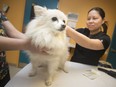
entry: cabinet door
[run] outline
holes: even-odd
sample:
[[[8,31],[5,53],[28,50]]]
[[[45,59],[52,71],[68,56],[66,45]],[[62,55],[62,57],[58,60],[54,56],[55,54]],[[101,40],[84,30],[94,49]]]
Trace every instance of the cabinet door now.
[[[115,68],[116,70],[116,24],[114,30],[113,34],[110,48],[109,53],[107,59],[107,61],[111,63],[114,69]]]
[[[33,0],[33,4],[34,3],[41,6],[46,7],[50,9],[57,9],[58,8],[58,4],[59,0]]]

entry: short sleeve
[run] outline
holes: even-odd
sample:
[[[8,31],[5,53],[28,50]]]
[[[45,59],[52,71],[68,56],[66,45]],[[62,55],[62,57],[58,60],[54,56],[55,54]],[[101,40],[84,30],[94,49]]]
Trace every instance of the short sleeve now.
[[[90,32],[89,29],[85,28],[79,28],[77,29],[76,30],[76,31],[81,33],[87,36],[91,33]]]
[[[105,35],[101,37],[100,40],[101,40],[105,50],[106,49],[109,47],[110,43],[110,37],[107,35]]]

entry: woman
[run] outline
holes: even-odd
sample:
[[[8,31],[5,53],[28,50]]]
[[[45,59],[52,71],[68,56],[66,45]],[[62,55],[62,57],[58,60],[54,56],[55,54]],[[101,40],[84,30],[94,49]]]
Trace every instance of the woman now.
[[[41,51],[43,54],[43,51],[38,48],[37,48],[31,44],[29,39],[27,39],[27,38],[24,34],[20,32],[12,25],[10,21],[9,22],[7,18],[0,10],[0,87],[4,87],[6,84],[10,79],[9,70],[8,63],[6,62],[6,58],[5,51],[8,50],[31,50],[32,52],[36,52],[40,51],[39,52]],[[44,49],[45,51],[45,48]]]
[[[106,50],[109,46],[110,42],[110,38],[107,34],[107,25],[105,21],[105,13],[103,9],[98,7],[95,7],[93,8],[88,11],[87,20],[86,22],[87,28],[81,28],[76,30],[78,31],[76,31],[68,26],[67,25],[66,31],[67,29],[67,35],[70,37],[77,43],[76,46],[74,53],[71,59],[71,61],[76,62],[82,63],[90,65],[98,65],[98,62],[99,60],[103,55]],[[102,30],[103,28],[103,32]]]
[[[0,11],[0,87],[4,87],[5,85],[10,79],[9,69],[8,64],[6,61],[5,49],[6,50],[15,50],[28,49],[27,42],[28,44],[28,39],[26,39],[26,36],[18,31],[8,20],[6,16]]]

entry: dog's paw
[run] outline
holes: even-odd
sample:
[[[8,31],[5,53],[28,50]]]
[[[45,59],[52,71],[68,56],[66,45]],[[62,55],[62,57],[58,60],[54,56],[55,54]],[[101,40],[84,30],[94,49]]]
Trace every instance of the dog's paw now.
[[[36,75],[36,72],[31,71],[29,74],[29,77],[32,77]]]
[[[68,70],[66,69],[61,69],[66,73],[68,73]]]
[[[64,68],[59,68],[59,70],[61,70],[65,72],[66,73],[68,73],[68,70]]]
[[[52,84],[52,80],[46,80],[45,83],[46,86],[50,86]]]

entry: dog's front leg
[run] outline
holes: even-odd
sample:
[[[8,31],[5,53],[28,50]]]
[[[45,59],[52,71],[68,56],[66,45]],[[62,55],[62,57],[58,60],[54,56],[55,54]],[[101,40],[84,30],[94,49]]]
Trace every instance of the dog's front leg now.
[[[65,72],[66,73],[68,73],[68,71],[65,67],[65,62],[64,64],[60,64],[59,69]]]
[[[37,64],[32,63],[32,68],[30,73],[29,74],[30,77],[35,76],[37,72]]]
[[[67,56],[63,56],[65,55],[61,56],[60,60],[61,58],[59,65],[59,69],[63,70],[65,73],[68,73],[68,70],[65,68],[65,64],[67,60]]]
[[[46,85],[48,86],[52,84],[54,73],[55,75],[57,68],[58,70],[58,63],[52,61],[52,63],[49,63],[48,66],[48,76],[45,82]]]

